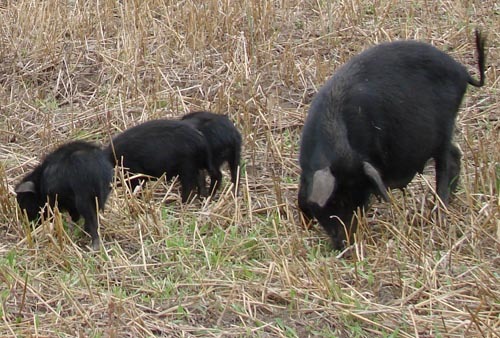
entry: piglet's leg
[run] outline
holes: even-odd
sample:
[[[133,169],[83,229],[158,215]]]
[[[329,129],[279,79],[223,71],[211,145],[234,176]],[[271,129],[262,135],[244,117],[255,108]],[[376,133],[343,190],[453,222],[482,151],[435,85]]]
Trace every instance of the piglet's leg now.
[[[92,249],[96,251],[100,249],[100,241],[98,233],[98,225],[96,205],[95,198],[89,198],[77,197],[75,203],[76,201],[76,206],[79,212],[84,219],[85,220],[84,229],[91,237],[92,240],[91,245]]]

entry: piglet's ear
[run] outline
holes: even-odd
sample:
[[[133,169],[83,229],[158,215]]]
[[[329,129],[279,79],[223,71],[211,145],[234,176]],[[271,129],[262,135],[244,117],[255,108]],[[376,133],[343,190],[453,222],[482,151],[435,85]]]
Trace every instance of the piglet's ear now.
[[[332,174],[329,167],[316,171],[313,176],[312,189],[308,199],[309,202],[315,203],[322,207],[326,204],[334,189],[335,182],[335,178]]]
[[[21,183],[16,187],[15,192],[18,193],[26,193],[28,192],[35,193],[35,185],[33,181],[26,181]]]
[[[383,182],[383,181],[378,170],[369,163],[367,162],[363,162],[363,169],[365,173],[375,185],[379,193],[385,201],[389,201],[389,197],[387,193],[387,188]]]

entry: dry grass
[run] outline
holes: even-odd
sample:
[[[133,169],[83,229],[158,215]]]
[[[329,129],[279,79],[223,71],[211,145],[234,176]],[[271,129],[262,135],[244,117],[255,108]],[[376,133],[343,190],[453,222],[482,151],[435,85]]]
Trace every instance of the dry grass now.
[[[361,0],[319,1],[299,0],[281,1],[213,0],[157,1],[0,0],[0,336],[72,337],[207,336],[313,337],[499,337],[500,327],[500,253],[499,188],[500,184],[499,59],[500,6],[494,1],[367,1]],[[316,226],[307,229],[300,221],[296,206],[299,136],[311,97],[340,64],[367,47],[382,41],[405,38],[426,40],[477,71],[472,32],[477,25],[488,33],[488,63],[486,87],[468,90],[457,123],[456,139],[464,153],[460,189],[441,223],[433,207],[433,171],[414,180],[405,195],[394,191],[394,203],[374,204],[359,233],[359,244],[346,254],[331,252],[325,233]],[[93,255],[83,247],[90,239],[68,231],[62,216],[55,210],[53,220],[34,230],[22,222],[12,193],[15,183],[56,145],[75,138],[106,143],[112,134],[150,118],[176,117],[199,108],[228,114],[244,135],[244,164],[239,196],[234,198],[228,186],[217,200],[180,206],[177,185],[161,181],[146,188],[141,199],[120,188],[114,190],[101,219],[101,233],[106,250]]]

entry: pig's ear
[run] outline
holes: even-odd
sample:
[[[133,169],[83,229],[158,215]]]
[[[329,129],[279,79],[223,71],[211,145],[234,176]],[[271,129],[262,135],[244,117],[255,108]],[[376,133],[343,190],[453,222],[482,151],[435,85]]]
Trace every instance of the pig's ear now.
[[[28,192],[35,193],[35,185],[33,181],[26,181],[21,183],[15,188],[15,192],[18,193],[26,193]]]
[[[389,201],[389,197],[387,193],[387,188],[383,182],[383,181],[378,170],[369,163],[367,162],[363,162],[363,169],[365,174],[369,177],[372,182],[376,187],[380,195],[385,201]]]
[[[335,182],[335,178],[331,172],[330,168],[326,166],[326,168],[316,171],[313,176],[312,189],[308,199],[309,202],[315,203],[322,207],[326,204],[334,189]]]

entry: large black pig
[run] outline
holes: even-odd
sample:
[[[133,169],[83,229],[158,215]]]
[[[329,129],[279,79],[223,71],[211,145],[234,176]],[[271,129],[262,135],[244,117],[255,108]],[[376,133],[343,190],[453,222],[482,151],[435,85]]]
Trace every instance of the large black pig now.
[[[215,193],[220,185],[222,180],[222,174],[220,167],[226,162],[228,163],[231,175],[231,182],[236,186],[238,179],[238,167],[240,162],[241,146],[242,140],[241,135],[234,125],[227,116],[205,111],[200,111],[187,114],[182,117],[182,121],[189,123],[202,132],[206,139],[211,150],[213,167],[215,175],[211,176],[210,193]]]
[[[212,156],[206,140],[203,134],[192,126],[182,121],[161,119],[146,122],[128,129],[114,138],[105,151],[112,163],[124,166],[130,173],[138,173],[156,177],[166,174],[167,180],[178,175],[180,180],[182,201],[185,202],[193,196],[195,188],[198,188],[198,195],[203,196],[207,195],[204,177],[200,174],[206,169],[210,175],[214,175],[212,164]],[[132,189],[140,183],[140,178],[133,178],[130,182]]]
[[[98,233],[97,206],[102,211],[109,194],[113,173],[113,169],[107,158],[101,149],[95,145],[80,141],[74,141],[61,146],[47,156],[42,163],[26,176],[22,180],[15,188],[16,196],[20,208],[26,211],[29,220],[36,221],[47,201],[52,208],[57,204],[59,209],[67,211],[75,222],[82,216],[85,221],[84,229],[92,237],[92,248],[98,251],[100,244]]]
[[[301,176],[298,198],[299,206],[306,216],[316,218],[332,239],[334,248],[340,249],[347,239],[352,240],[356,227],[353,212],[359,208],[367,207],[370,195],[375,194],[388,199],[387,188],[404,188],[417,173],[422,171],[427,161],[432,157],[435,161],[437,194],[444,203],[448,203],[450,192],[455,189],[460,169],[460,150],[451,142],[457,113],[468,84],[478,87],[484,85],[485,51],[485,39],[476,30],[476,44],[480,77],[479,81],[472,78],[465,67],[443,52],[426,43],[414,41],[399,41],[377,45],[352,58],[335,73],[313,98],[301,136],[300,157]]]

